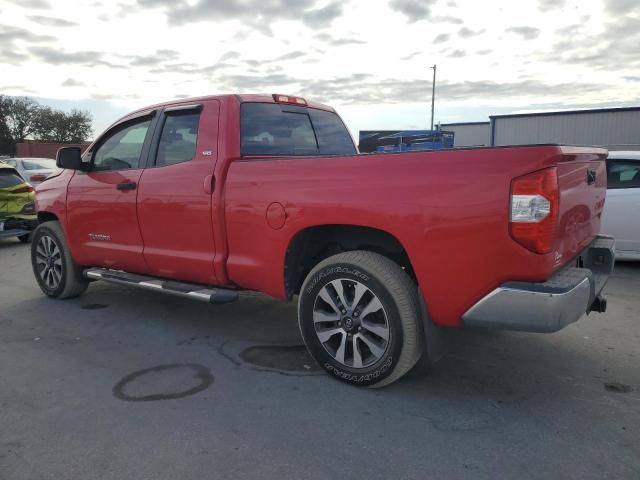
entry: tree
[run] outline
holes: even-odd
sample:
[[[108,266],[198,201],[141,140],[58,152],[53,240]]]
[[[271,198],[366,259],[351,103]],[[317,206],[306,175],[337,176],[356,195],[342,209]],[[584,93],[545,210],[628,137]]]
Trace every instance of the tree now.
[[[68,141],[72,143],[79,143],[86,142],[92,134],[92,116],[89,111],[84,111],[73,109],[67,114],[66,119],[68,127]]]
[[[87,141],[92,133],[92,115],[88,112],[75,109],[68,113],[60,110],[41,105],[37,102],[27,97],[11,97],[4,95],[0,95],[0,153],[14,154],[15,150],[15,144],[22,142],[29,138],[39,141],[62,143],[81,143]]]
[[[9,102],[9,97],[0,94],[0,155],[11,155],[15,154],[15,144],[8,126],[6,120],[5,112]]]
[[[41,106],[35,101],[27,97],[5,97],[3,111],[3,117],[11,136],[16,143],[24,142],[26,138],[34,133],[35,125],[38,119]]]
[[[86,141],[90,136],[92,132],[91,124],[92,118],[89,112],[77,110],[75,109],[68,113],[48,107],[42,107],[35,125],[33,135],[37,140],[60,143],[81,143]]]

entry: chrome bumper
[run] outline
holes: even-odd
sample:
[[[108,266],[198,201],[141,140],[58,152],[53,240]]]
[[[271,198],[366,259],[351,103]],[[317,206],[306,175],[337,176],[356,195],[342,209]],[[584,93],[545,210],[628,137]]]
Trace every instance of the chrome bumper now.
[[[463,316],[464,325],[532,332],[555,332],[576,321],[586,313],[594,310],[603,311],[606,307],[606,301],[600,294],[613,270],[615,259],[613,237],[601,235],[579,257],[577,263],[581,267],[567,267],[557,272],[546,283],[508,282],[488,294],[467,311]]]

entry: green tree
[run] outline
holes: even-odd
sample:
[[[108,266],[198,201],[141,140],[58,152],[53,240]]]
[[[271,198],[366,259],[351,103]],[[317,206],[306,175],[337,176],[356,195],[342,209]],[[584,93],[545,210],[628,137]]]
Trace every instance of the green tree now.
[[[89,112],[77,110],[73,110],[68,113],[48,107],[42,107],[35,125],[33,135],[35,139],[43,141],[61,143],[81,143],[87,141],[92,132],[91,124],[92,118]]]
[[[39,117],[41,107],[37,102],[30,98],[26,97],[4,97],[3,102],[3,110],[2,114],[6,125],[13,140],[16,143],[24,142],[25,139],[34,133],[36,123]]]
[[[0,94],[0,155],[11,155],[15,154],[15,143],[11,135],[6,119],[6,112],[10,99],[5,95]]]

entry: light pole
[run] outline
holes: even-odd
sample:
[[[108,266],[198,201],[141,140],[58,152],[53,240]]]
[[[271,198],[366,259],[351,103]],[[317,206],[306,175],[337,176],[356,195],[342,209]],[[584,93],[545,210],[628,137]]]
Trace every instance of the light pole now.
[[[433,69],[433,72],[432,92],[431,107],[431,130],[433,130],[434,124],[434,115],[435,93],[436,73],[437,65],[435,64],[431,67],[429,68]]]

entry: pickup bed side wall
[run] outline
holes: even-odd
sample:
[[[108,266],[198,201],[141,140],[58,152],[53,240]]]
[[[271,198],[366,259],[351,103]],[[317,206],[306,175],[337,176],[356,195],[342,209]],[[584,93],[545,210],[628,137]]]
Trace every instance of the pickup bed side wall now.
[[[241,287],[258,290],[281,299],[285,298],[284,266],[287,249],[297,233],[310,226],[340,224],[366,226],[386,231],[399,240],[408,254],[432,317],[437,324],[452,326],[460,324],[462,314],[480,298],[505,281],[545,281],[555,268],[553,255],[539,255],[529,252],[510,238],[508,225],[510,183],[513,178],[554,164],[558,151],[556,147],[513,148],[336,157],[315,157],[236,160],[230,165],[225,186],[225,211],[228,246],[227,270],[230,280]],[[274,203],[281,204],[286,212],[286,221],[279,230],[268,225],[266,211]]]

